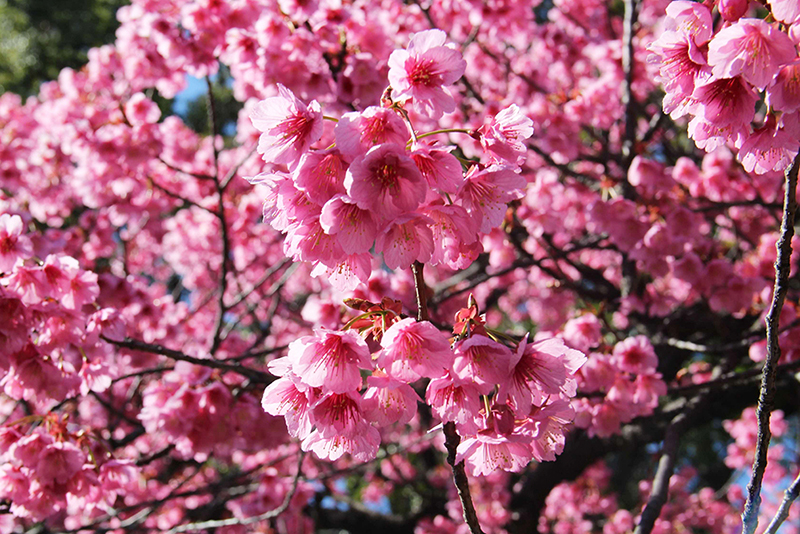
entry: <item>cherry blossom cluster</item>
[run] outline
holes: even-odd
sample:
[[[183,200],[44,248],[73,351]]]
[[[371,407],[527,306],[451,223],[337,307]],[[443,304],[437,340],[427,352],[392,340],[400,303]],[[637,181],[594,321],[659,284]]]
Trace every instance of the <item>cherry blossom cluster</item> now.
[[[607,353],[591,352],[587,364],[582,367],[579,373],[579,388],[586,396],[573,403],[578,414],[575,419],[576,425],[587,428],[590,435],[605,437],[618,433],[622,425],[637,417],[651,414],[658,406],[659,398],[667,393],[667,386],[657,371],[658,359],[651,343],[646,336],[634,336],[618,342]],[[600,325],[596,317],[589,315],[566,323],[564,335],[568,344],[598,348],[602,344],[599,337]]]
[[[485,163],[465,160],[466,174],[452,148],[421,140],[438,132],[418,133],[411,122],[409,110],[435,121],[456,108],[448,87],[464,74],[466,63],[441,30],[427,30],[413,35],[406,50],[394,50],[389,59],[389,83],[380,106],[343,114],[337,121],[329,148],[312,148],[324,137],[323,113],[319,102],[302,103],[288,88],[278,84],[278,95],[258,102],[251,112],[252,123],[260,133],[258,149],[266,162],[284,167],[257,176],[250,181],[266,185],[270,192],[265,202],[265,219],[277,230],[285,233],[284,252],[297,261],[315,262],[314,275],[326,274],[335,286],[352,290],[359,281],[367,282],[371,271],[370,249],[381,254],[388,269],[406,269],[414,262],[460,269],[467,267],[482,250],[478,236],[500,225],[503,220],[508,202],[520,197],[526,183],[519,173],[525,150],[523,141],[533,133],[532,122],[513,105],[503,110],[478,131],[460,130],[480,140],[488,157]]]
[[[524,337],[513,350],[486,329],[475,304],[461,310],[456,317],[454,337],[450,339],[430,322],[401,317],[399,303],[386,298],[380,305],[362,301],[350,302],[364,311],[349,322],[345,330],[316,329],[315,333],[290,343],[288,356],[271,361],[269,368],[279,378],[264,391],[262,405],[269,414],[285,417],[288,432],[319,457],[335,460],[347,452],[360,462],[375,458],[380,442],[379,428],[410,422],[417,414],[417,403],[422,401],[416,390],[426,384],[424,400],[442,423],[453,422],[463,439],[458,449],[457,460],[465,459],[474,475],[487,475],[496,470],[520,471],[533,459],[551,462],[563,448],[565,427],[574,415],[568,401],[576,394],[577,381],[572,377],[587,360],[583,353],[567,347],[558,337],[531,342]]]
[[[726,144],[738,148],[738,159],[747,171],[761,174],[785,169],[798,153],[800,95],[800,59],[797,48],[800,37],[800,10],[794,0],[770,0],[768,19],[747,17],[758,3],[744,0],[721,1],[717,3],[720,25],[715,28],[711,11],[706,4],[685,0],[678,0],[668,4],[665,30],[652,46],[665,90],[664,110],[674,118],[690,114],[689,134],[698,146],[709,151]],[[763,100],[767,111],[756,115],[757,103]]]
[[[20,421],[16,426],[4,426],[0,432],[0,441],[2,445],[0,475],[0,497],[11,502],[11,513],[18,517],[39,521],[60,512],[73,516],[76,527],[82,518],[90,518],[108,511],[118,496],[135,489],[140,479],[139,469],[133,461],[115,459],[90,435],[71,431],[69,423],[54,414],[46,417],[40,426],[31,429],[30,421]]]
[[[0,339],[3,349],[0,353],[0,368],[4,372],[0,384],[5,394],[14,399],[45,403],[49,400],[60,401],[77,392],[104,391],[110,384],[107,344],[101,341],[100,336],[118,339],[124,337],[125,328],[117,312],[110,308],[101,308],[95,303],[99,293],[98,278],[94,272],[83,270],[74,258],[58,253],[47,254],[43,259],[35,257],[33,244],[26,234],[23,220],[20,215],[0,214]]]

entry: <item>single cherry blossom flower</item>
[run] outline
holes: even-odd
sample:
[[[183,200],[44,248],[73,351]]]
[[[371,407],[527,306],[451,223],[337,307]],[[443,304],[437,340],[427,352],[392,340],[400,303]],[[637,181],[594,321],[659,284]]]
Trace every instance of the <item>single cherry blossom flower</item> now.
[[[298,165],[292,173],[295,186],[299,190],[304,192],[311,201],[321,206],[335,195],[345,193],[344,180],[347,164],[339,150],[333,149],[307,152],[301,157]]]
[[[430,188],[446,193],[455,194],[463,183],[464,178],[460,161],[449,153],[455,147],[439,148],[423,143],[413,145],[411,156],[420,171],[425,178]]]
[[[481,146],[491,154],[495,160],[516,165],[523,163],[526,150],[524,141],[533,135],[533,121],[522,113],[515,103],[496,114],[490,122],[479,129]]]
[[[254,127],[262,133],[259,138],[258,149],[265,161],[293,166],[310,147],[310,146],[321,138],[323,129],[321,107],[317,101],[313,101],[307,106],[288,89],[278,83],[278,96],[270,97],[257,103],[250,115]]]
[[[471,379],[480,384],[497,384],[505,382],[509,378],[512,353],[508,347],[486,336],[473,334],[470,338],[457,342],[454,348],[456,356],[453,367],[455,373],[460,377],[466,379]]]
[[[440,202],[438,204],[430,205],[423,209],[423,213],[433,221],[429,225],[432,232],[434,246],[430,264],[435,265],[443,264],[453,269],[463,269],[469,266],[483,249],[478,237],[478,229],[479,221],[469,215],[464,207],[457,205],[445,205]]]
[[[767,90],[767,102],[772,109],[789,113],[800,110],[800,58],[781,68],[773,84]]]
[[[417,412],[417,402],[422,402],[417,393],[408,384],[384,375],[380,371],[376,371],[367,380],[368,387],[362,401],[362,407],[366,418],[381,427],[393,424],[404,424],[410,421]]]
[[[447,34],[441,30],[433,29],[412,34],[407,50],[395,50],[389,57],[389,81],[392,88],[392,98],[396,101],[412,98],[414,107],[420,113],[438,120],[444,112],[449,113],[455,110],[455,100],[444,86],[453,84],[465,73],[466,62],[459,51],[452,45],[446,45]]]
[[[457,449],[456,462],[464,461],[473,476],[488,475],[498,470],[513,472],[518,472],[524,469],[534,456],[531,447],[529,437],[522,435],[499,435],[490,431],[481,431],[474,436],[468,437],[461,441]]]
[[[781,67],[797,58],[797,52],[794,45],[787,35],[761,19],[744,18],[718,32],[709,44],[708,62],[712,69],[712,74],[717,78],[731,78],[740,75],[748,82],[762,90],[771,82]]]
[[[514,171],[510,166],[494,164],[480,171],[477,166],[473,166],[467,174],[463,185],[457,196],[457,203],[466,208],[470,215],[481,221],[479,231],[487,233],[501,224],[507,208],[507,203],[522,196],[522,191],[526,185],[525,179]]]
[[[419,322],[412,318],[407,318],[393,324],[384,334],[381,340],[381,344],[383,348],[378,357],[378,365],[384,368],[389,376],[404,382],[412,382],[422,377],[435,378],[441,377],[452,366],[454,355],[447,338],[432,324],[426,321]]]
[[[314,431],[302,441],[301,448],[305,451],[312,451],[318,458],[335,461],[342,457],[345,453],[350,454],[357,462],[367,462],[375,458],[380,444],[380,435],[377,429],[367,424],[361,432],[351,435],[341,435],[333,434],[325,436],[318,430]]]
[[[476,433],[479,429],[479,412],[482,408],[480,396],[490,393],[491,386],[477,384],[470,378],[461,378],[449,371],[442,377],[431,380],[426,391],[426,401],[437,416],[444,422],[454,422],[462,435]]]
[[[390,219],[414,210],[424,201],[427,189],[424,179],[413,161],[401,146],[389,143],[373,147],[367,154],[356,159],[348,169],[344,182],[348,195],[363,209],[370,210],[383,219]]]
[[[369,253],[357,253],[346,256],[333,265],[329,266],[320,262],[317,263],[311,273],[311,277],[325,276],[328,281],[336,290],[347,292],[354,290],[361,283],[366,283],[369,279],[372,269],[372,255]]]
[[[752,133],[743,143],[737,157],[747,172],[754,172],[758,175],[773,171],[781,172],[789,166],[797,154],[800,143],[797,138],[779,126],[774,116],[770,116],[766,124]]]
[[[305,336],[291,343],[288,355],[292,363],[292,370],[305,384],[335,393],[344,393],[358,389],[361,384],[360,370],[373,368],[368,347],[362,338],[353,331],[338,332],[325,329],[317,329],[314,336]]]
[[[371,211],[359,208],[355,201],[345,195],[337,195],[324,204],[320,218],[320,224],[327,234],[336,236],[337,240],[346,254],[363,253],[368,252],[372,246],[378,231],[378,225]]]
[[[400,269],[409,267],[415,260],[425,264],[431,259],[433,252],[433,238],[429,225],[431,221],[426,216],[410,214],[393,219],[378,236],[375,243],[375,252],[382,253],[386,264],[391,269]]]
[[[696,85],[692,97],[696,102],[696,107],[693,111],[700,118],[718,127],[746,125],[750,123],[755,113],[755,104],[758,99],[758,94],[752,86],[740,77],[719,79],[713,78]]]
[[[32,246],[28,237],[24,235],[23,230],[24,230],[22,218],[18,215],[12,215],[5,213],[0,216],[0,273],[5,272],[7,273],[11,271],[18,259],[24,260],[30,257],[32,253]]]
[[[394,143],[404,148],[410,137],[408,127],[396,112],[390,109],[375,106],[371,106],[361,112],[352,112],[344,114],[339,120],[334,130],[337,148],[350,160],[366,153],[375,146],[386,143]]]
[[[295,376],[287,375],[273,382],[265,389],[262,399],[262,409],[271,415],[284,417],[289,434],[299,439],[303,439],[309,435],[314,427],[310,415],[309,406],[314,398],[308,386],[304,384]],[[312,395],[311,400],[308,395]]]
[[[628,338],[614,345],[612,362],[624,371],[636,374],[646,373],[654,371],[658,364],[658,358],[651,343],[646,336],[640,336],[642,335]]]
[[[666,8],[667,19],[665,29],[669,31],[679,31],[691,36],[694,41],[697,45],[702,45],[709,41],[713,33],[713,21],[711,13],[707,7],[701,3],[690,0],[675,0],[668,4]]]

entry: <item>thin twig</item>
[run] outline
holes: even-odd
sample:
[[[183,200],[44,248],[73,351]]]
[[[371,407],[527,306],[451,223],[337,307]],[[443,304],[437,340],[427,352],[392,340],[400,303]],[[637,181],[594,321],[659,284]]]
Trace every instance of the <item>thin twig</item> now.
[[[173,534],[181,532],[204,530],[228,526],[241,525],[249,525],[261,521],[277,517],[288,509],[296,492],[300,478],[302,474],[302,464],[305,457],[305,452],[301,451],[298,462],[297,471],[293,479],[291,490],[286,495],[281,505],[274,509],[256,516],[245,518],[232,518],[221,520],[213,520],[188,524],[179,526],[167,531],[167,534]]]
[[[715,389],[733,384],[737,384],[741,382],[745,382],[756,377],[762,373],[758,368],[740,372],[733,372],[705,382],[674,387],[668,389],[668,395],[683,394],[691,393],[707,389]],[[782,364],[776,366],[776,376],[784,372],[788,372],[796,370],[800,368],[800,359],[795,361]]]
[[[797,477],[785,492],[784,497],[777,512],[769,524],[764,534],[777,534],[778,529],[781,525],[788,517],[790,508],[792,504],[800,495],[800,473]]]
[[[221,187],[223,191],[226,189],[239,170],[246,161],[256,153],[257,149],[257,144],[251,148],[251,150],[235,165],[229,170],[225,178],[222,180]]]
[[[170,169],[176,172],[190,176],[200,180],[207,181],[213,180],[213,176],[184,170],[168,162],[159,156],[157,160],[166,166]]]
[[[798,175],[800,167],[800,153],[785,173],[786,180],[784,204],[780,238],[776,244],[777,254],[775,265],[776,274],[771,305],[766,318],[767,355],[763,368],[762,381],[757,409],[758,425],[758,437],[751,478],[746,490],[748,494],[742,517],[742,533],[753,534],[758,526],[758,513],[761,501],[761,486],[767,463],[767,452],[771,437],[769,426],[770,416],[774,405],[776,369],[781,353],[778,334],[780,313],[788,291],[788,281],[790,270],[790,261],[792,252],[791,241],[794,234],[794,220],[797,207],[796,194]]]

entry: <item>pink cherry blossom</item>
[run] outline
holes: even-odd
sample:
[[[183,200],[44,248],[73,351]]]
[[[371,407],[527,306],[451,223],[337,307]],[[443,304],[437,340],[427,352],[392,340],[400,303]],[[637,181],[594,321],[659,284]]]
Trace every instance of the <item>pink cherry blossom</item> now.
[[[731,78],[740,75],[748,82],[763,90],[773,79],[781,67],[797,58],[797,50],[786,34],[774,28],[764,21],[759,19],[744,18],[717,33],[709,44],[708,62],[712,69],[712,74],[718,78]]]
[[[722,17],[727,21],[732,22],[736,21],[746,14],[751,0],[719,0],[718,9]]]
[[[506,346],[486,336],[480,335],[473,335],[469,339],[460,341],[454,346],[456,356],[453,367],[455,373],[460,377],[465,379],[470,378],[479,384],[499,384],[505,382],[509,377],[511,366],[512,353]]]
[[[443,264],[455,269],[463,269],[469,266],[481,251],[482,247],[478,240],[478,221],[470,216],[466,209],[457,205],[452,205],[433,204],[424,209],[424,214],[432,221],[429,225],[432,232],[434,246],[430,264],[435,265]]]
[[[361,383],[360,369],[372,369],[372,364],[367,346],[363,339],[352,331],[340,332],[318,329],[313,336],[305,336],[290,344],[289,357],[292,362],[292,370],[305,384],[335,393],[344,393],[358,389]]]
[[[767,101],[771,107],[778,111],[790,113],[800,109],[800,58],[783,67],[778,74],[773,85],[767,89]]]
[[[481,408],[480,396],[489,392],[486,386],[476,384],[471,378],[463,379],[449,371],[445,376],[431,380],[426,390],[426,401],[437,416],[444,422],[455,422],[457,427],[462,434],[474,434],[479,430],[478,413]]]
[[[350,454],[356,461],[367,462],[375,458],[380,441],[379,432],[374,427],[366,426],[361,432],[350,435],[344,435],[332,434],[326,437],[318,431],[313,432],[303,440],[302,445],[303,450],[312,451],[318,458],[333,461],[340,459],[345,453]]]
[[[425,181],[413,161],[400,146],[393,144],[382,144],[371,149],[367,154],[356,159],[348,169],[344,184],[349,196],[363,209],[372,211],[381,218],[390,219],[407,212],[412,211],[424,201],[426,193]]]
[[[473,437],[469,437],[459,444],[456,461],[465,461],[473,476],[488,475],[499,469],[512,472],[518,472],[525,468],[533,457],[533,453],[528,439],[521,435],[501,436],[487,432],[480,432]]]
[[[530,412],[532,404],[540,406],[551,396],[574,397],[576,392],[576,383],[572,376],[587,360],[586,356],[576,350],[568,348],[560,339],[554,338],[528,343],[526,337],[520,343],[515,353],[510,360],[510,378],[499,383],[498,397],[501,401],[512,400],[516,414],[524,417]]]
[[[471,215],[481,221],[479,231],[488,232],[493,228],[499,226],[502,221],[506,211],[507,203],[521,196],[526,184],[525,179],[514,172],[513,168],[505,165],[494,164],[480,171],[477,166],[473,166],[467,174],[463,185],[457,196],[458,201]]]
[[[713,22],[711,13],[708,7],[701,3],[690,0],[674,0],[666,7],[667,21],[667,25],[666,29],[669,31],[679,31],[691,36],[694,42],[698,45],[702,45],[706,43],[710,40],[713,33]]]
[[[288,89],[282,85],[277,84],[279,95],[260,101],[251,112],[251,118],[253,125],[261,134],[259,138],[258,149],[265,161],[293,165],[297,163],[302,155],[321,137],[323,128],[321,108],[318,102],[313,101],[307,106],[302,102]]]
[[[376,372],[367,379],[368,387],[363,397],[362,406],[366,418],[381,427],[393,424],[406,424],[417,414],[417,402],[421,402],[419,396],[408,384],[380,374]]]
[[[423,143],[414,144],[411,156],[420,171],[425,178],[430,188],[439,190],[445,193],[455,194],[463,183],[463,176],[461,164],[455,157],[450,154],[451,147],[444,149],[439,148]]]
[[[743,79],[738,77],[719,79],[712,78],[707,81],[697,85],[692,95],[697,104],[696,114],[715,128],[729,126],[737,126],[750,123],[755,113],[754,106],[759,97],[754,89]]]
[[[344,114],[339,120],[334,130],[337,148],[350,159],[354,159],[360,155],[366,154],[369,150],[380,144],[391,143],[404,147],[410,138],[407,126],[395,111],[375,106],[371,106],[361,112],[353,112]]]
[[[800,143],[797,138],[777,125],[775,119],[769,121],[761,128],[753,132],[744,142],[737,156],[746,171],[761,174],[773,171],[779,172],[788,167],[797,154]]]
[[[455,101],[444,86],[453,84],[464,74],[466,63],[458,50],[445,44],[447,39],[445,32],[434,28],[413,34],[406,50],[395,50],[389,58],[389,81],[392,88],[392,99],[397,100],[412,99],[415,110],[434,119],[440,118],[443,113],[449,113],[455,110]]]
[[[420,215],[411,214],[399,217],[390,222],[378,236],[375,243],[375,252],[382,253],[387,266],[391,269],[408,268],[415,260],[425,264],[430,261],[433,253],[433,238],[430,226],[430,219]]]
[[[377,363],[384,368],[389,376],[404,382],[412,382],[422,377],[438,378],[444,375],[445,371],[451,368],[454,356],[447,338],[429,322],[425,321],[419,322],[412,318],[407,318],[393,324],[384,334],[381,340],[381,345],[383,349],[379,355]]]
[[[363,253],[369,251],[373,244],[378,231],[378,226],[372,212],[359,208],[355,202],[345,195],[337,195],[324,204],[320,217],[320,224],[327,234],[336,236],[339,244],[346,254]]]
[[[625,371],[637,374],[652,372],[658,363],[658,359],[652,346],[648,339],[644,336],[635,336],[624,340],[616,344],[613,351],[613,361],[621,369]]]
[[[323,205],[336,194],[341,194],[345,193],[344,180],[347,164],[339,151],[335,149],[307,152],[301,157],[298,165],[293,172],[294,185],[306,194],[311,201],[319,205]]]
[[[0,217],[0,272],[10,272],[18,259],[24,260],[31,256],[32,252],[32,248],[30,240],[27,236],[23,235],[23,221],[19,215],[11,215],[7,213],[3,213]]]
[[[287,375],[270,384],[264,391],[262,401],[262,409],[273,416],[284,416],[289,434],[299,439],[303,439],[311,433],[313,427],[313,423],[310,417],[309,406],[311,402],[307,393],[308,387],[299,382],[297,378],[293,379]]]
[[[495,115],[490,122],[479,129],[481,143],[485,150],[490,153],[496,160],[513,164],[519,164],[523,162],[526,149],[524,141],[533,135],[533,121],[524,115],[516,104],[512,104]]]
[[[775,19],[776,19],[787,24],[797,23],[800,18],[800,6],[793,0],[769,0],[770,9]]]

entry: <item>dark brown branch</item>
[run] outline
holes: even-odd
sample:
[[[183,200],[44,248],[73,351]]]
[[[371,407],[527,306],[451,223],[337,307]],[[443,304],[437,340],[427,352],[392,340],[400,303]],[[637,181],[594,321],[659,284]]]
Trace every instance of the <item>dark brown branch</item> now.
[[[453,422],[444,422],[443,429],[445,437],[445,446],[447,450],[447,462],[453,468],[454,480],[463,509],[464,519],[472,534],[483,534],[478,519],[471,497],[468,479],[463,461],[456,463],[457,448],[461,439]],[[416,260],[412,266],[412,271],[414,279],[417,307],[417,321],[425,321],[429,319],[427,301],[427,294],[428,288],[424,281],[423,272],[424,265]]]
[[[104,341],[119,347],[154,354],[162,355],[177,361],[183,361],[197,365],[208,367],[225,371],[231,371],[246,377],[255,383],[264,384],[268,384],[272,382],[273,378],[270,374],[238,364],[231,364],[219,360],[198,358],[187,355],[179,351],[171,349],[155,344],[146,343],[142,341],[130,338],[119,341],[112,340],[101,336]]]
[[[741,530],[745,534],[754,534],[758,524],[758,512],[760,507],[762,482],[767,463],[767,452],[771,437],[769,422],[774,403],[775,392],[776,368],[781,355],[778,335],[780,314],[788,291],[788,281],[790,270],[790,261],[792,252],[791,241],[794,234],[794,221],[797,208],[796,194],[798,174],[800,167],[800,153],[787,170],[783,213],[780,237],[776,245],[777,253],[775,268],[776,274],[771,305],[766,318],[767,356],[763,368],[762,380],[757,408],[758,426],[758,437],[751,478],[747,488],[747,499],[742,516],[743,525]]]
[[[640,521],[633,534],[650,534],[659,516],[664,505],[667,501],[669,489],[669,482],[673,474],[676,463],[681,436],[686,430],[693,412],[700,401],[698,397],[689,406],[687,410],[680,413],[673,418],[666,430],[662,447],[662,452],[652,486],[650,496],[641,515]]]
[[[415,292],[417,307],[417,321],[425,321],[429,320],[429,314],[427,304],[427,286],[424,281],[423,272],[424,265],[418,261],[415,261],[412,265],[412,270],[415,286]]]
[[[224,300],[227,289],[227,278],[229,270],[230,252],[230,240],[225,213],[224,198],[224,190],[219,173],[219,152],[216,145],[218,127],[217,120],[215,99],[213,93],[213,83],[207,75],[208,118],[214,159],[214,173],[213,178],[218,198],[217,216],[220,222],[222,246],[222,257],[219,284],[218,314],[209,353],[214,356],[220,346],[227,308]]]

